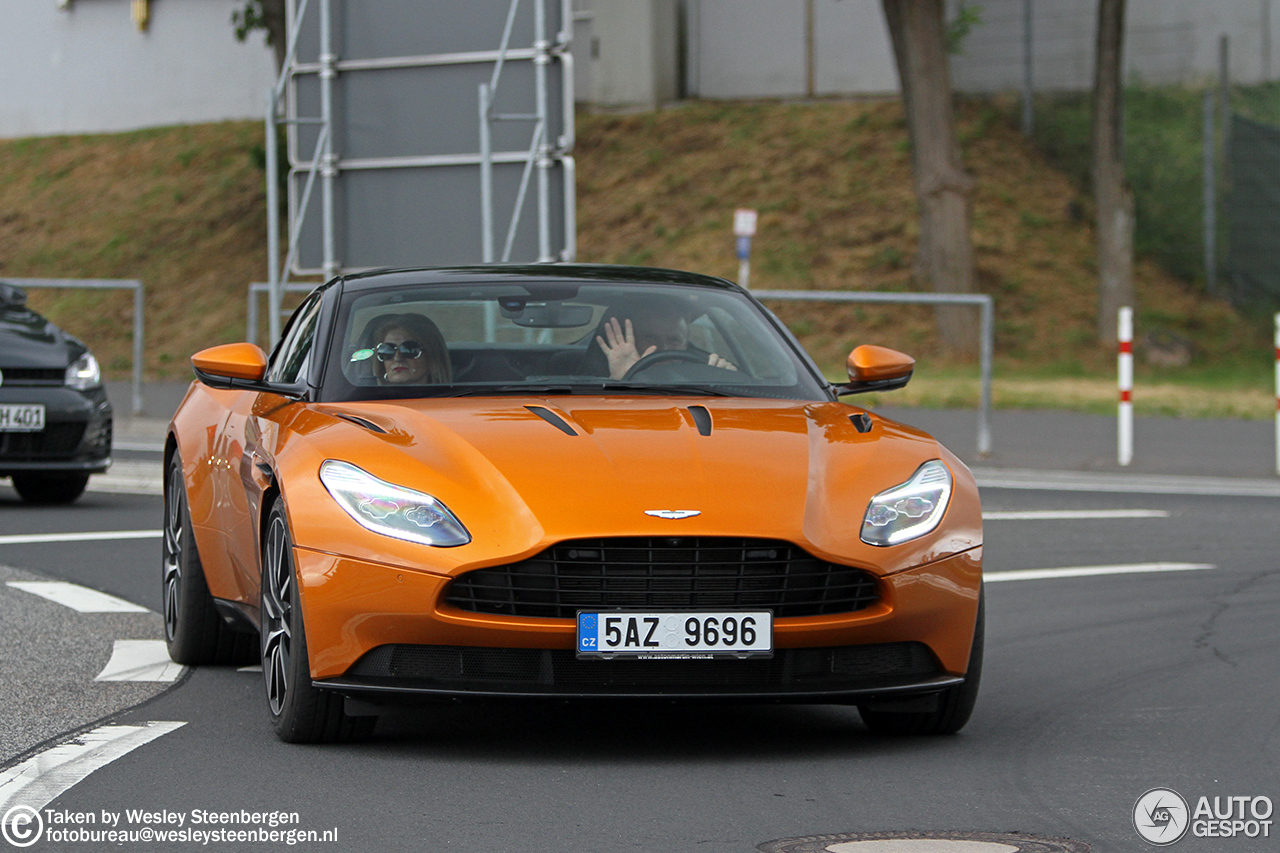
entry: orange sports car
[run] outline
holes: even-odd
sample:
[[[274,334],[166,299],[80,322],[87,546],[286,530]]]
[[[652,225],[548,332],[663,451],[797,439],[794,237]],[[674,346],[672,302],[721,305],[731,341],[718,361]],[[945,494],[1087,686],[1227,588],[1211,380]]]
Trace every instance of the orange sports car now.
[[[294,314],[270,357],[249,343],[214,347],[193,356],[196,377],[168,431],[163,559],[164,619],[172,658],[187,665],[261,659],[269,713],[279,737],[289,742],[342,740],[369,732],[382,706],[425,697],[493,696],[827,702],[856,705],[867,727],[886,732],[952,733],[967,723],[978,692],[983,647],[982,532],[978,491],[967,468],[929,435],[838,400],[843,395],[904,386],[914,361],[891,350],[864,344],[849,355],[847,384],[830,385],[784,326],[746,291],[725,280],[668,270],[579,264],[380,271],[339,277],[314,291]]]

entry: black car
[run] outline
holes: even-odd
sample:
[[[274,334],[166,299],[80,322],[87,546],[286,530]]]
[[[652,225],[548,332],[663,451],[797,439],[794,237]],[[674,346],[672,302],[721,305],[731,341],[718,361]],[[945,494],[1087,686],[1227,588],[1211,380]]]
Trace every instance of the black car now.
[[[0,476],[11,476],[14,487],[25,501],[35,503],[69,503],[82,495],[91,474],[105,472],[111,461],[112,409],[102,384],[98,363],[85,345],[26,306],[27,292],[13,285],[0,282]]]

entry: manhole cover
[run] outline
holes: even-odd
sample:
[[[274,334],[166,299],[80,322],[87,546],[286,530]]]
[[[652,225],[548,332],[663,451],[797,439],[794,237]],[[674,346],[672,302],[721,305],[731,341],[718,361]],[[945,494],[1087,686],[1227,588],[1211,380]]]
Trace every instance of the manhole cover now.
[[[1065,839],[1047,838],[1014,833],[930,832],[879,832],[811,836],[770,841],[756,847],[763,853],[1088,853],[1092,848],[1081,842]]]

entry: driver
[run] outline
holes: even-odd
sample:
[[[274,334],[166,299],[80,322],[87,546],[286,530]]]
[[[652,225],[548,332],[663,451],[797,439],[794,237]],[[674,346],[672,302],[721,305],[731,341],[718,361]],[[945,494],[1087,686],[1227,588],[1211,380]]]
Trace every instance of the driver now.
[[[603,327],[604,336],[597,335],[596,340],[607,360],[610,378],[617,380],[623,379],[631,368],[644,357],[659,351],[684,350],[701,355],[703,351],[690,345],[688,320],[669,306],[647,305],[634,310],[621,323],[616,316],[610,317]],[[713,367],[737,371],[737,366],[715,353],[708,353],[707,364]]]

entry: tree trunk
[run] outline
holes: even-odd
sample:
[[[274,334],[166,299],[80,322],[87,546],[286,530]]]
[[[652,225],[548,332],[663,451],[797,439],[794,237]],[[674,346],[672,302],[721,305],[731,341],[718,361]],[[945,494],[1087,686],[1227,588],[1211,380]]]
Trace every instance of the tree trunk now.
[[[937,293],[973,293],[974,271],[971,232],[973,179],[964,171],[956,132],[945,38],[943,0],[882,0],[898,68],[912,149],[914,181],[919,210],[919,249],[916,266],[917,275]],[[940,306],[936,311],[938,331],[944,347],[953,352],[971,353],[977,350],[977,315],[971,306]]]
[[[278,73],[283,69],[288,44],[285,0],[262,0],[263,19],[269,42],[273,49]]]
[[[1099,281],[1099,311],[1097,328],[1100,343],[1114,345],[1117,340],[1118,308],[1134,305],[1133,259],[1134,199],[1125,179],[1122,132],[1123,92],[1122,78],[1125,0],[1100,0],[1098,16],[1095,79],[1093,102],[1093,153],[1092,176],[1095,196]]]

